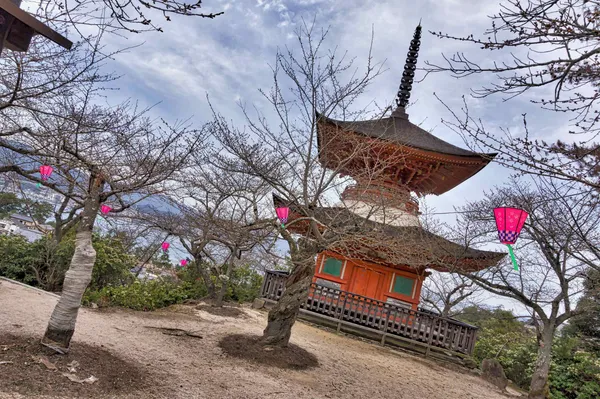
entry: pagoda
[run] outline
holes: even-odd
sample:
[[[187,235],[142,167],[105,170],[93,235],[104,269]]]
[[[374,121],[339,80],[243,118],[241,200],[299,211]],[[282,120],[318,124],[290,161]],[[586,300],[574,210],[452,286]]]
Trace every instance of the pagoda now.
[[[455,146],[438,138],[409,121],[406,111],[414,78],[420,42],[421,28],[419,23],[412,39],[396,101],[396,107],[389,117],[363,121],[340,121],[318,114],[317,130],[318,134],[319,160],[322,166],[342,175],[351,176],[355,183],[345,188],[338,206],[313,209],[311,214],[326,228],[348,232],[347,226],[360,225],[361,234],[357,237],[350,234],[317,256],[313,282],[318,284],[416,310],[418,306],[422,284],[431,269],[443,272],[481,270],[496,264],[505,254],[474,249],[454,243],[425,230],[420,223],[418,197],[430,194],[440,195],[454,188],[484,168],[497,155],[476,153]],[[278,197],[274,197],[275,206],[288,206],[290,210],[290,221],[306,215],[298,204],[287,203]],[[293,233],[306,234],[306,225],[301,223],[292,224],[288,226]]]

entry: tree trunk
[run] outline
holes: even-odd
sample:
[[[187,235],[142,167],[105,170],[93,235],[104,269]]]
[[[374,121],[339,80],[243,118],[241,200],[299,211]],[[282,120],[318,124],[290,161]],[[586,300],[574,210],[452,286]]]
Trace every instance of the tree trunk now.
[[[529,399],[544,399],[549,398],[548,377],[551,360],[552,346],[555,328],[554,326],[544,325],[541,336],[541,340],[539,344],[538,353],[530,386]]]
[[[451,308],[452,307],[447,304],[446,304],[443,309],[440,315],[445,318],[448,318],[450,314]]]
[[[210,274],[207,271],[203,264],[200,256],[194,256],[196,269],[201,276],[203,280],[207,290],[207,294],[209,299],[215,299],[217,295],[216,294],[216,288],[214,283],[211,278]]]
[[[74,254],[64,280],[62,294],[51,316],[44,336],[41,343],[61,353],[68,353],[71,339],[74,332],[77,317],[83,295],[91,280],[96,254],[92,244],[92,231],[99,207],[99,191],[102,184],[98,184],[94,178],[83,209],[82,217],[77,229]]]
[[[215,302],[215,306],[218,307],[222,307],[223,303],[224,296],[226,292],[228,285],[228,280],[221,280],[221,286],[216,298]]]
[[[264,331],[262,340],[264,344],[283,347],[287,347],[291,334],[291,330],[299,312],[301,306],[306,300],[308,296],[308,292],[314,273],[315,263],[313,251],[301,251],[297,254],[292,256],[293,269],[286,281],[285,290],[275,307],[270,310],[268,316],[268,324]]]
[[[221,286],[217,297],[215,302],[215,306],[220,307],[223,305],[223,299],[229,285],[229,283],[232,271],[234,267],[234,256],[232,252],[232,256],[230,258],[230,262],[227,268],[226,275],[226,279],[221,279]]]
[[[58,246],[62,240],[63,233],[62,228],[62,220],[56,219],[55,220],[55,224],[53,238],[53,242]]]

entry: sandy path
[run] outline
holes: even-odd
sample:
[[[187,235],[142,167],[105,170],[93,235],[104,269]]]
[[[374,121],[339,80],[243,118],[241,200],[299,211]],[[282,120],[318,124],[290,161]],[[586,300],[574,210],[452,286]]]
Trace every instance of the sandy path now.
[[[398,399],[507,398],[496,389],[476,376],[456,372],[412,356],[341,336],[296,322],[291,341],[318,356],[320,367],[304,371],[284,370],[251,364],[242,360],[225,357],[217,343],[223,336],[234,333],[261,333],[266,321],[263,313],[246,308],[247,318],[232,318],[216,316],[203,311],[197,311],[193,314],[166,312],[145,313],[119,310],[109,312],[85,309],[80,312],[74,340],[107,348],[115,354],[140,365],[150,373],[157,371],[163,376],[156,378],[156,385],[135,394],[109,397],[130,398],[295,398],[382,398]],[[3,281],[0,284],[0,334],[4,332],[41,335],[57,299],[43,293]],[[204,338],[200,340],[166,335],[143,326],[172,327],[200,331]],[[20,396],[0,392],[0,398],[15,398]]]

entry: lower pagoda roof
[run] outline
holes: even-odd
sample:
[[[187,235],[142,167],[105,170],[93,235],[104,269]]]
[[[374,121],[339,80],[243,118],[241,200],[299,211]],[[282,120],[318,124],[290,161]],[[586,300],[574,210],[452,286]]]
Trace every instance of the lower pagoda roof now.
[[[309,209],[310,216],[298,205],[286,203],[282,198],[274,195],[275,207],[288,206],[290,210],[287,227],[290,232],[306,235],[308,231],[308,220],[296,220],[309,217],[316,220],[322,230],[339,235],[328,250],[338,253],[349,258],[372,262],[392,267],[397,266],[408,266],[415,269],[430,268],[441,272],[464,271],[478,271],[495,265],[507,255],[497,252],[480,250],[463,246],[427,231],[419,226],[394,226],[380,223],[358,216],[345,207],[318,207]]]

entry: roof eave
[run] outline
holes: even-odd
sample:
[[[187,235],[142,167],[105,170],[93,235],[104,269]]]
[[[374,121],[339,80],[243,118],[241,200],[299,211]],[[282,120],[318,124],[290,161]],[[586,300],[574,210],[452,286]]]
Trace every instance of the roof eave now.
[[[379,137],[374,137],[353,129],[352,132],[362,135],[366,137],[371,137],[376,139],[403,146],[407,148],[413,148],[434,154],[438,154],[456,157],[476,159],[487,160],[486,165],[494,159],[499,153],[481,153],[471,152],[471,154],[455,154],[442,151],[435,151],[417,146],[411,146],[395,141]],[[328,117],[315,111],[317,122],[317,130],[319,121],[332,124],[338,127],[344,129],[343,123],[353,123],[349,122],[339,121]],[[319,134],[317,134],[317,141],[320,148],[320,141]],[[465,151],[471,151],[463,149]]]

